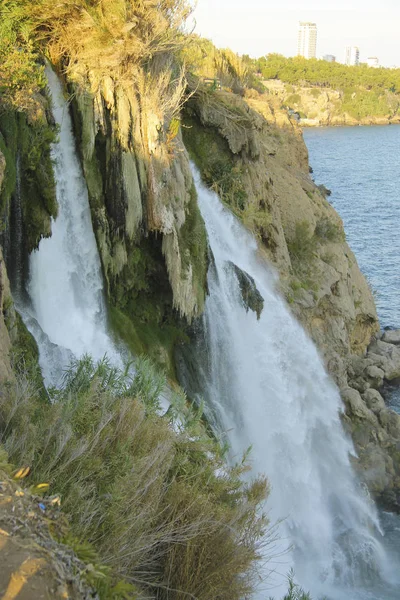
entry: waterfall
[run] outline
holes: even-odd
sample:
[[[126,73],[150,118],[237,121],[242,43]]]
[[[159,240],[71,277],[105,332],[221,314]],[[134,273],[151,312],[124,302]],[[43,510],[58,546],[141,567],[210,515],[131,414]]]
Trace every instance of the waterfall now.
[[[291,314],[276,289],[277,278],[259,254],[255,240],[222,205],[216,195],[204,188],[195,172],[200,207],[206,226],[213,259],[208,276],[209,294],[195,356],[197,389],[205,399],[210,419],[229,436],[232,460],[239,458],[251,444],[253,471],[267,474],[273,487],[267,506],[272,522],[280,522],[280,556],[271,562],[267,588],[259,591],[258,600],[264,600],[273,593],[279,599],[285,588],[284,577],[292,565],[300,583],[314,594],[314,600],[322,595],[337,600],[395,600],[398,596],[390,559],[385,548],[375,507],[354,478],[348,458],[354,448],[343,432],[340,419],[341,403],[338,391],[325,371],[317,350]],[[53,72],[48,69],[47,74],[53,101],[53,113],[60,130],[59,141],[52,146],[59,214],[52,224],[52,237],[42,240],[29,259],[28,301],[16,299],[17,306],[39,346],[41,368],[47,385],[57,385],[64,369],[71,359],[88,353],[98,360],[106,354],[116,364],[121,364],[121,357],[107,331],[100,260],[92,227],[87,189],[76,152],[71,121],[61,85]],[[258,315],[245,305],[241,284],[256,287],[263,300],[263,311]]]
[[[281,598],[285,574],[292,565],[300,583],[314,595],[340,599],[369,598],[379,600],[398,597],[398,592],[391,586],[389,560],[383,547],[378,518],[374,505],[355,480],[348,456],[354,452],[352,443],[344,433],[340,418],[342,407],[339,392],[327,374],[316,348],[292,315],[276,289],[277,277],[259,254],[256,241],[221,203],[216,195],[201,184],[197,171],[193,168],[201,212],[205,222],[213,258],[208,277],[209,294],[202,325],[202,334],[197,336],[195,352],[197,389],[204,398],[210,417],[228,436],[233,457],[238,459],[251,444],[253,472],[266,473],[273,488],[267,506],[272,521],[280,521],[281,549],[288,550],[270,563],[271,574],[267,581],[274,589],[260,591],[259,598],[264,600],[273,594]],[[238,275],[240,269],[255,286],[265,301],[260,318],[245,305]]]
[[[106,326],[107,321],[100,261],[92,226],[87,189],[75,147],[72,125],[67,103],[64,99],[62,86],[54,72],[48,67],[46,71],[53,104],[53,114],[59,129],[59,141],[52,146],[59,212],[57,218],[52,221],[52,237],[40,241],[38,249],[29,256],[29,281],[27,287],[30,302],[16,304],[26,324],[38,343],[41,367],[46,385],[57,385],[65,367],[69,364],[72,358],[78,358],[88,352],[96,361],[105,355],[116,364],[121,364],[120,356],[108,334]]]

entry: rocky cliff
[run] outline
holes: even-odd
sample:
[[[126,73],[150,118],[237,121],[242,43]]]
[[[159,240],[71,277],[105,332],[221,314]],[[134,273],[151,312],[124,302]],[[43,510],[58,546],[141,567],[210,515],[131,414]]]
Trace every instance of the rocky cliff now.
[[[302,127],[349,125],[377,125],[396,124],[400,123],[399,104],[399,99],[397,94],[386,90],[385,103],[376,99],[373,93],[366,90],[359,90],[353,89],[346,91],[336,90],[328,87],[289,85],[277,80],[267,80],[264,82],[269,95],[277,99],[295,115]]]
[[[207,246],[204,225],[199,211],[187,153],[181,139],[179,113],[175,117],[167,104],[162,102],[163,82],[154,78],[151,85],[144,90],[138,85],[121,85],[109,76],[97,79],[87,72],[84,79],[78,84],[72,80],[68,85],[73,95],[73,115],[92,212],[94,229],[97,240],[114,323],[123,331],[126,316],[131,324],[131,332],[137,341],[135,350],[151,353],[170,370],[172,360],[166,351],[171,345],[181,329],[181,319],[189,322],[202,313],[205,298],[207,263]],[[148,338],[150,328],[154,334]]]
[[[186,148],[200,169],[204,181],[218,192],[223,200],[259,239],[260,253],[279,270],[281,289],[293,311],[309,332],[323,355],[328,369],[340,387],[346,407],[344,421],[359,453],[356,466],[376,496],[392,506],[397,506],[400,483],[399,425],[397,416],[386,408],[377,389],[391,375],[382,368],[382,360],[369,347],[379,330],[373,297],[352,253],[346,242],[341,220],[327,200],[325,189],[317,187],[310,177],[307,152],[298,123],[275,99],[250,93],[245,99],[232,93],[199,87],[189,90],[189,97],[182,114],[174,94],[174,85],[153,74],[150,87],[143,74],[130,84],[86,69],[68,72],[66,84],[71,96],[75,130],[89,192],[93,223],[101,258],[112,323],[136,353],[147,352],[174,377],[173,347],[187,336],[187,326],[201,315],[205,301],[208,255],[205,229],[199,211]],[[6,322],[16,347],[20,346],[26,332],[17,323],[18,318],[10,302]],[[48,233],[49,215],[33,241]],[[17,185],[14,177],[14,188],[10,187],[9,198],[15,202]],[[43,204],[42,199],[32,202],[32,209]],[[28,197],[24,189],[21,194],[22,206]],[[28,227],[27,212],[22,219]],[[8,160],[15,160],[17,149]]]
[[[355,466],[374,494],[387,505],[399,507],[400,476],[400,416],[387,408],[377,389],[386,380],[399,376],[397,357],[390,362],[388,355],[399,350],[375,341],[379,328],[373,297],[366,280],[360,271],[355,257],[346,242],[341,219],[326,199],[326,189],[317,187],[310,177],[307,152],[297,121],[263,97],[245,99],[223,91],[211,93],[206,90],[197,90],[185,107],[184,140],[206,183],[215,189],[224,201],[254,233],[259,240],[260,250],[279,272],[281,289],[293,311],[307,329],[323,355],[327,367],[341,390],[345,405],[344,424],[353,438],[359,458],[354,460]]]

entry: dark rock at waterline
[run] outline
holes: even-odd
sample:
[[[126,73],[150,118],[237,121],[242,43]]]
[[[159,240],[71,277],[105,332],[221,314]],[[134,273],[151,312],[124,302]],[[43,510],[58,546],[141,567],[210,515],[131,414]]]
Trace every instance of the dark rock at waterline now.
[[[332,194],[331,190],[330,190],[327,188],[322,184],[317,186],[319,190],[322,194],[325,197],[329,196]]]
[[[264,299],[258,290],[254,280],[249,274],[241,269],[236,265],[230,261],[230,264],[234,271],[238,280],[242,297],[246,310],[250,310],[254,311],[259,319],[264,305]]]

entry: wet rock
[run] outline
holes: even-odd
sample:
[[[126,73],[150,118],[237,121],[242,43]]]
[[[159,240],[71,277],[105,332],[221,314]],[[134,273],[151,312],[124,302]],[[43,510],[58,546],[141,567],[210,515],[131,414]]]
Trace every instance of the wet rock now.
[[[351,388],[347,388],[341,391],[342,398],[346,406],[346,412],[352,416],[357,418],[375,421],[376,418],[372,411],[369,409],[361,396],[360,392],[355,389]]]
[[[236,265],[231,262],[229,264],[231,265],[236,275],[238,280],[243,301],[247,310],[249,309],[255,312],[257,316],[259,320],[264,304],[264,300],[257,287],[253,278],[246,272],[241,269]]]
[[[320,191],[324,197],[330,196],[332,194],[331,190],[327,188],[322,184],[321,184],[317,186]]]
[[[391,459],[387,454],[383,448],[370,444],[363,452],[360,460],[355,467],[362,479],[367,485],[369,489],[375,497],[379,496],[386,490],[390,489],[392,485],[393,472],[393,463]]]

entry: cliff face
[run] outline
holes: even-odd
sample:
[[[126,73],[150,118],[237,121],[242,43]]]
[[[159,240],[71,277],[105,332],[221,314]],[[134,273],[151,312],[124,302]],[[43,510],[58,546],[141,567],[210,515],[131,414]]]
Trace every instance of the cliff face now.
[[[88,187],[94,227],[100,253],[108,294],[112,307],[129,317],[138,332],[143,328],[179,327],[179,317],[189,321],[201,313],[204,305],[207,267],[207,247],[205,229],[198,207],[187,153],[181,140],[179,119],[167,115],[168,111],[157,95],[157,85],[144,91],[133,85],[119,85],[110,76],[94,82],[88,74],[85,86],[72,84],[71,89],[74,93],[73,112],[84,172]],[[149,351],[149,344],[142,349]],[[168,335],[174,335],[171,328]]]
[[[12,372],[9,354],[10,354],[11,344],[8,331],[4,321],[4,312],[11,299],[8,279],[1,249],[0,250],[0,383],[12,377]],[[6,165],[4,156],[0,151],[0,193],[3,186],[5,169]]]
[[[48,102],[44,96],[39,96],[41,102],[36,113],[28,119],[25,114],[10,110],[1,112],[0,121],[0,150],[4,155],[3,174],[3,183],[0,193],[0,217],[4,224],[1,234],[1,242],[8,259],[12,253],[14,259],[16,252],[10,250],[15,242],[15,235],[20,235],[18,253],[25,258],[38,244],[42,236],[51,236],[51,217],[57,216],[57,205],[55,193],[55,185],[49,146],[56,136],[48,110]]]
[[[372,97],[374,92],[352,90],[345,92],[329,88],[292,85],[285,84],[278,80],[268,80],[264,82],[270,94],[298,115],[299,124],[304,127],[347,125],[379,125],[400,123],[399,104],[398,95],[386,90],[385,103]]]
[[[268,114],[268,107],[260,105],[260,100],[243,100],[231,94],[220,92],[213,95],[195,95],[187,105],[184,138],[207,183],[213,185],[259,239],[269,259],[280,272],[282,289],[293,310],[303,323],[325,356],[327,364],[339,383],[345,380],[345,356],[364,353],[373,335],[379,328],[372,295],[345,240],[341,219],[309,176],[307,151],[296,123],[286,117],[285,127],[276,125],[276,112]]]
[[[225,92],[210,93],[196,92],[185,108],[184,140],[206,183],[218,191],[222,198],[258,237],[261,250],[279,271],[281,289],[293,311],[308,331],[323,355],[327,368],[341,389],[345,407],[344,425],[353,438],[358,457],[354,461],[355,467],[376,497],[392,508],[400,508],[400,456],[397,449],[400,442],[400,416],[385,407],[384,401],[377,389],[388,379],[400,376],[400,356],[392,357],[393,351],[385,347],[378,352],[373,346],[379,327],[373,296],[352,252],[346,242],[341,219],[325,197],[326,190],[318,188],[310,178],[307,152],[298,124],[275,104],[258,98],[245,100]]]
[[[116,82],[109,75],[97,78],[87,70],[80,78],[69,77],[74,123],[90,200],[93,222],[103,268],[112,322],[135,352],[147,352],[174,375],[173,349],[176,342],[185,338],[187,324],[200,315],[204,306],[208,262],[206,232],[198,207],[186,147],[199,167],[203,178],[222,198],[259,240],[260,250],[279,272],[281,289],[293,311],[309,332],[323,355],[328,369],[341,389],[346,408],[345,425],[353,437],[359,456],[356,466],[375,494],[392,506],[397,506],[400,487],[400,455],[396,449],[400,440],[400,425],[396,416],[386,409],[377,389],[389,376],[383,368],[380,353],[365,354],[379,328],[373,297],[352,253],[346,242],[341,220],[325,197],[326,190],[317,187],[310,177],[307,152],[297,122],[281,109],[279,100],[269,100],[258,95],[244,99],[228,92],[197,89],[187,103],[183,115],[182,141],[179,113],[160,100],[172,94],[153,79],[153,86]],[[14,348],[29,346],[32,357],[36,350],[14,311],[11,298],[3,308]],[[32,241],[49,232],[50,214],[47,210],[47,216]],[[4,329],[4,356],[11,345]],[[42,200],[35,197],[30,210],[43,206]],[[19,147],[17,141],[8,161],[14,161]],[[0,159],[0,172],[4,170],[7,183],[7,165]],[[15,198],[16,182],[9,192],[9,199]],[[24,189],[21,195],[22,205],[29,197]],[[4,374],[9,373],[9,362],[5,359]]]

